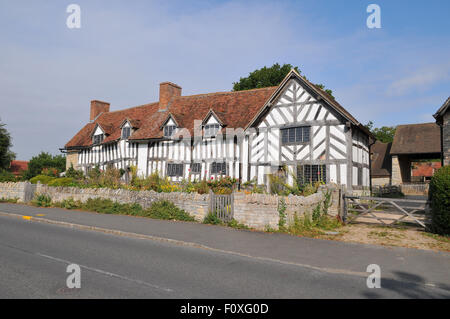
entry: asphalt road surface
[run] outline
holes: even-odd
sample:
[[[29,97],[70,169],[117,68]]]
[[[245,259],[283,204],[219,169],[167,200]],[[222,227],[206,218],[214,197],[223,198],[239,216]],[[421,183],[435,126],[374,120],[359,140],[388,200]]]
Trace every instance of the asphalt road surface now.
[[[183,246],[146,239],[140,239],[75,229],[9,217],[0,216],[0,298],[450,298],[450,289],[446,286],[429,286],[412,278],[382,279],[380,289],[369,289],[366,284],[367,278],[360,275],[335,273],[287,263],[260,259],[195,247]],[[81,289],[67,289],[66,280],[69,275],[66,271],[69,264],[78,264],[81,269]]]

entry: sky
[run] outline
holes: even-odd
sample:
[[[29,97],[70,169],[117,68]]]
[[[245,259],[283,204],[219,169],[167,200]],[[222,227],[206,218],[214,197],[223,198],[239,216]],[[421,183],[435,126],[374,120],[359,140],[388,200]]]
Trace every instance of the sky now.
[[[450,1],[372,0],[223,1],[73,0],[0,0],[0,120],[11,134],[17,159],[28,160],[42,151],[55,154],[89,121],[90,101],[96,99],[110,102],[112,111],[157,101],[161,82],[170,81],[182,86],[184,95],[232,90],[233,82],[264,66],[288,63],[299,68],[312,82],[324,84],[342,105],[363,124],[373,120],[376,127],[435,121],[432,116],[450,95]],[[366,22],[368,4],[378,4],[381,10],[381,28],[368,29]],[[69,14],[65,11],[71,3],[81,7],[81,29],[69,29],[66,24]]]

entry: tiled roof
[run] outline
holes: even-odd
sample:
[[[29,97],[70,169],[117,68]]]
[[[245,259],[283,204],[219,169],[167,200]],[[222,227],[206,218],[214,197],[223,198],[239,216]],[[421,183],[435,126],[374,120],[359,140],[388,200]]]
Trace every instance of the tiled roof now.
[[[383,177],[391,175],[391,171],[392,163],[391,158],[389,152],[391,148],[392,143],[383,143],[378,141],[371,146],[372,159],[371,160],[371,175],[374,177]]]
[[[401,125],[397,126],[390,154],[418,154],[441,153],[440,127],[435,123],[424,123],[422,124]]]
[[[28,169],[28,161],[21,161],[13,160],[15,161],[11,161],[10,168],[11,173],[17,175],[21,174],[19,173]]]
[[[97,118],[95,122],[89,123],[84,126],[65,146],[66,148],[83,147],[88,147],[92,145],[92,135],[97,124],[105,131],[106,137],[103,143],[108,143],[117,140],[121,137],[121,132],[120,127],[125,119],[129,119],[133,126],[137,125],[144,119],[148,118],[158,110],[158,103],[153,103],[112,112],[103,113]]]
[[[425,176],[426,177],[430,177],[434,175],[435,171],[437,171],[440,167],[441,169],[441,162],[430,162],[422,163],[418,162],[420,163],[412,163],[412,176],[417,177]]]
[[[120,127],[125,119],[129,119],[133,127],[138,128],[131,136],[130,140],[138,140],[157,139],[163,137],[163,132],[161,126],[171,113],[179,126],[188,129],[192,136],[194,133],[194,120],[202,121],[211,109],[219,116],[225,127],[240,128],[244,128],[256,114],[275,90],[275,87],[266,88],[234,92],[223,92],[186,96],[174,97],[171,101],[166,111],[159,111],[159,104],[158,102],[119,111],[104,113],[99,116],[94,123],[88,123],[64,146],[67,148],[87,147],[92,145],[92,135],[97,123],[105,131],[106,137],[103,143],[107,143],[115,141],[119,139],[121,135]]]
[[[186,96],[180,96],[174,95],[168,103],[164,104],[164,108],[160,108],[158,102],[114,112],[101,113],[94,123],[88,123],[65,145],[66,149],[88,147],[92,145],[92,136],[97,124],[105,131],[106,135],[103,143],[108,143],[118,140],[121,135],[120,127],[127,118],[136,130],[130,137],[130,140],[139,141],[163,138],[163,131],[161,127],[171,114],[181,128],[187,129],[192,137],[194,133],[194,120],[203,121],[208,114],[212,110],[224,127],[226,133],[226,128],[245,129],[259,117],[269,99],[273,98],[285,82],[293,76],[302,77],[292,69],[280,86],[233,92],[223,92]],[[355,124],[372,136],[361,124],[336,101],[325,92],[310,82],[302,78],[304,82],[324,100]]]

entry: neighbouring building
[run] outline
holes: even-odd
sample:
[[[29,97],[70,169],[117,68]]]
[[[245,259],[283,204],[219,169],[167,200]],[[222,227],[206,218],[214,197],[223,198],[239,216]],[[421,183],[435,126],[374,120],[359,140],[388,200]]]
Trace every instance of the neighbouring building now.
[[[10,172],[16,176],[17,177],[21,175],[24,170],[25,172],[28,168],[28,163],[27,161],[23,161],[13,160],[10,164]]]
[[[392,163],[390,152],[391,147],[393,143],[384,143],[377,141],[371,148],[371,176],[372,186],[382,186],[391,185]]]
[[[443,105],[439,109],[434,116],[435,119],[440,128],[441,148],[441,158],[443,166],[450,165],[450,107],[449,109],[450,103],[450,96]]]
[[[398,125],[396,131],[390,152],[390,155],[392,159],[392,170],[391,183],[394,185],[399,185],[413,182],[412,181],[412,163],[421,160],[430,160],[439,159],[441,155],[440,131],[439,126],[434,123],[421,123],[423,124]]]
[[[109,102],[91,101],[90,120],[65,146],[63,150],[68,153],[68,163],[85,172],[98,165],[102,170],[110,165],[125,170],[135,165],[139,175],[146,176],[156,172],[173,180],[215,178],[222,176],[232,176],[242,183],[253,180],[262,185],[268,183],[267,175],[285,168],[302,182],[323,181],[346,185],[348,189],[362,189],[370,185],[369,159],[370,141],[374,136],[333,98],[292,70],[278,86],[252,90],[183,96],[181,87],[169,82],[161,83],[158,102],[111,112]],[[293,183],[292,174],[287,174],[288,182]]]
[[[417,182],[421,183],[430,181],[432,176],[433,176],[436,171],[441,168],[441,162],[439,161],[427,161],[425,162],[421,161],[417,161],[419,162],[412,162],[412,174],[411,178],[413,183]]]

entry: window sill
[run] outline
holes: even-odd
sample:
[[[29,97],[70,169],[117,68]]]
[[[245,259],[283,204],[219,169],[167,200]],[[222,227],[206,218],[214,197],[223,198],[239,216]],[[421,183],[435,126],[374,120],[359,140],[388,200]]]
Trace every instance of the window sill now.
[[[307,145],[311,142],[309,141],[307,142],[299,142],[285,143],[281,143],[281,146],[287,146],[302,145]]]

